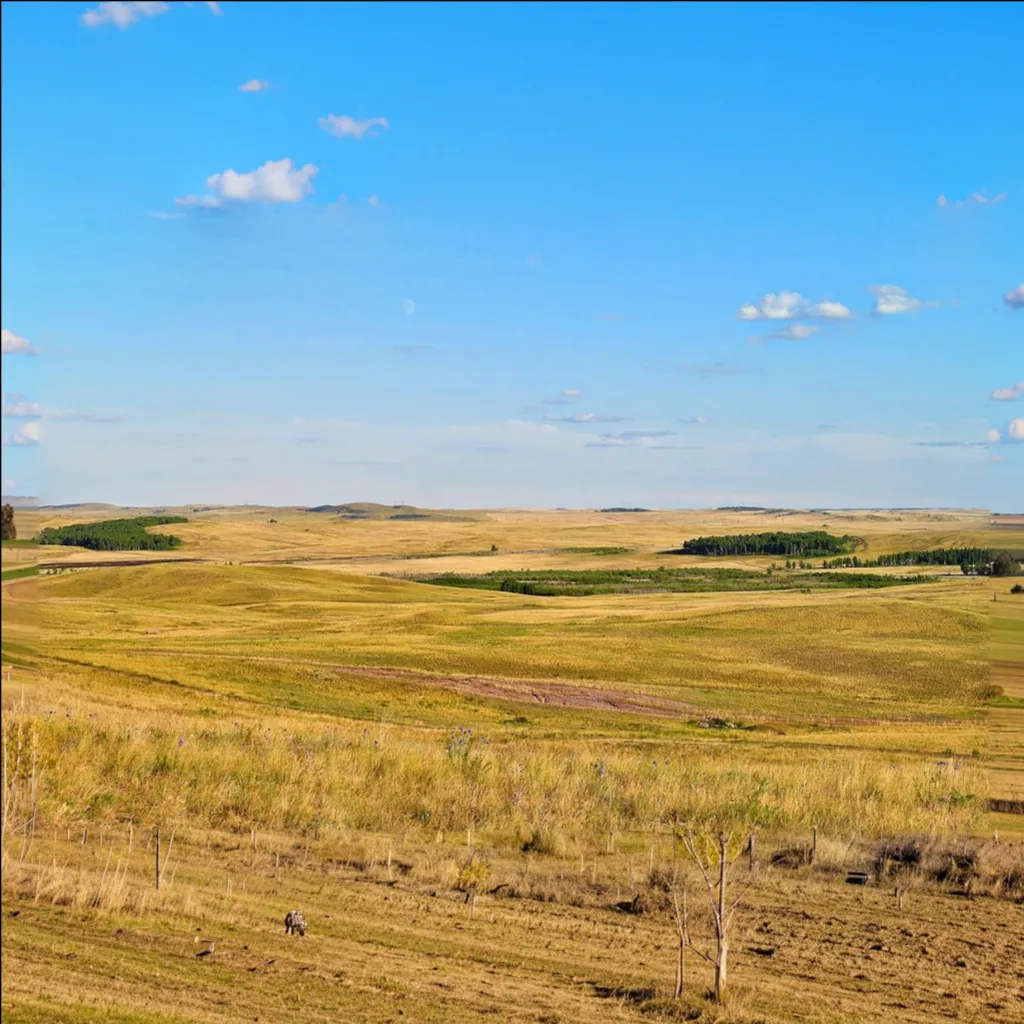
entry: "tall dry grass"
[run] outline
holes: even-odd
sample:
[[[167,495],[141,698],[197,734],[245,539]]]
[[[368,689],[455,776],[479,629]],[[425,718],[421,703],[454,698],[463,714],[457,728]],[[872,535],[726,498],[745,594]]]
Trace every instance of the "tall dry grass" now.
[[[121,823],[217,829],[245,833],[253,828],[324,837],[353,829],[374,832],[464,832],[470,828],[510,847],[531,843],[540,851],[588,849],[609,834],[665,832],[673,822],[715,822],[780,831],[818,827],[832,834],[882,835],[900,833],[946,834],[970,829],[981,812],[982,770],[974,759],[936,761],[844,752],[637,743],[621,740],[553,741],[483,737],[461,727],[448,732],[391,726],[297,724],[293,727],[182,716],[86,712],[73,706],[51,712],[11,710],[4,719],[7,760],[5,806],[10,827],[38,818],[61,827]]]

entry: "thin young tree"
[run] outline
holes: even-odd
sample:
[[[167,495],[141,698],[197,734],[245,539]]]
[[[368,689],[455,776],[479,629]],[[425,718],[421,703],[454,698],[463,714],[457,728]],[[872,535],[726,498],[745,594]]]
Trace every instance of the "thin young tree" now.
[[[730,903],[728,892],[728,883],[731,870],[744,849],[743,844],[730,856],[732,833],[719,832],[714,841],[706,831],[700,840],[691,829],[680,836],[687,852],[699,869],[709,900],[715,944],[714,954],[698,949],[685,939],[697,955],[715,967],[714,999],[720,1003],[723,999],[727,984],[728,959],[731,927],[736,910],[756,878],[753,874]]]

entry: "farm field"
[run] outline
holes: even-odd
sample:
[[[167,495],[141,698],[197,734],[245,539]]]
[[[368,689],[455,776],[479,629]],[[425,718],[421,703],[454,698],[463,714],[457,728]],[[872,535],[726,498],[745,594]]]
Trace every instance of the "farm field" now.
[[[943,566],[839,571],[915,577],[881,589],[834,586],[550,597],[417,582],[415,575],[715,568],[764,572],[783,558],[668,555],[695,535],[822,529],[864,538],[864,556],[941,547],[1024,548],[1024,528],[996,528],[978,511],[683,512],[481,511],[462,513],[356,506],[357,514],[264,508],[125,510],[106,507],[39,511],[38,528],[155,512],[188,516],[189,523],[154,528],[183,539],[171,553],[4,546],[4,570],[40,565],[43,575],[3,581],[4,723],[10,785],[4,795],[4,1021],[282,1020],[298,1005],[306,1020],[736,1021],[1016,1021],[1022,1007],[1024,822],[1024,602],[1007,579],[972,578]],[[735,878],[754,882],[738,912],[726,1005],[708,1002],[711,969],[692,955],[684,999],[670,998],[677,951],[670,893],[688,891],[696,946],[710,938],[702,884],[680,841],[686,828],[732,831],[735,854],[756,829],[756,869],[741,854]],[[283,915],[302,907],[310,932],[284,939]],[[167,861],[159,892],[154,882],[155,829]],[[868,871],[868,886],[846,886],[847,871]]]

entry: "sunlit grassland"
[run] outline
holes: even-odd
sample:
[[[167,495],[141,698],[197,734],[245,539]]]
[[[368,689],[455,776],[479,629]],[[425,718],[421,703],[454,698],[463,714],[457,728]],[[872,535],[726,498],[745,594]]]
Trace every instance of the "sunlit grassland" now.
[[[896,917],[890,883],[858,891],[841,884],[845,869],[872,867],[878,842],[909,833],[952,845],[992,830],[985,803],[1004,761],[993,762],[990,723],[1013,696],[991,690],[989,624],[1015,643],[1008,584],[956,576],[891,590],[540,597],[438,588],[373,574],[424,570],[456,554],[464,572],[489,572],[504,558],[529,568],[659,565],[660,551],[698,533],[820,527],[820,517],[714,513],[484,513],[469,521],[345,521],[289,510],[211,510],[180,526],[184,554],[209,563],[95,568],[3,583],[3,699],[10,777],[16,780],[4,856],[4,950],[3,1021],[120,1022],[303,1020],[584,1022],[686,1019],[745,1023],[789,1020],[798,988],[807,1021],[1011,1021],[1020,947],[1010,893],[1013,847],[990,843],[977,854],[978,899],[966,903],[949,883],[911,877],[907,913]],[[758,828],[764,876],[741,909],[730,1005],[716,1011],[703,998],[709,974],[697,964],[681,1011],[668,1001],[674,959],[665,880],[698,884],[672,837],[678,824]],[[876,551],[977,542],[987,520],[976,513],[835,513],[834,532],[866,535]],[[471,855],[489,878],[472,921],[458,882]],[[770,867],[771,853],[801,848],[819,830],[817,868]],[[153,887],[152,830],[174,841],[162,890]],[[280,919],[298,905],[311,922],[306,940],[284,943]],[[216,955],[196,958],[195,929],[218,942]],[[643,916],[614,909],[639,892],[648,903]],[[772,559],[734,559],[732,564],[763,569]],[[613,556],[566,549],[628,547]],[[695,909],[693,928],[702,941],[708,924]],[[81,520],[75,511],[42,525]]]

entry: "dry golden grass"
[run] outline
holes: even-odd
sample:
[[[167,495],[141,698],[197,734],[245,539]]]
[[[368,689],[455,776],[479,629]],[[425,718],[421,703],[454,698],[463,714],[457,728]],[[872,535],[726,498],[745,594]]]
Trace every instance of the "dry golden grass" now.
[[[1010,827],[986,813],[986,797],[1016,784],[1019,699],[1012,681],[994,700],[987,667],[990,614],[999,609],[1001,659],[1012,662],[1023,624],[989,581],[955,577],[899,590],[546,598],[439,588],[375,576],[429,570],[656,565],[671,558],[658,553],[698,533],[820,528],[866,536],[870,552],[989,542],[983,513],[843,514],[490,512],[462,521],[343,521],[293,510],[212,510],[173,530],[187,541],[179,553],[204,563],[89,569],[4,584],[4,711],[9,790],[3,881],[4,1021],[173,1021],[310,1020],[723,1021],[1012,1021],[1019,1008],[1021,847],[966,840]],[[760,825],[761,878],[741,913],[727,1006],[707,1002],[708,974],[697,965],[685,1000],[669,1000],[675,953],[664,885],[673,878],[697,883],[673,841],[674,821]],[[152,827],[175,836],[162,891],[153,886]],[[819,828],[815,866],[770,867],[771,854],[803,849]],[[308,938],[284,941],[282,917],[298,905],[311,923]],[[486,881],[471,921],[463,898],[469,863]],[[865,888],[844,886],[845,870],[876,867],[879,879]],[[90,508],[48,518],[43,525],[119,514]],[[910,842],[919,856],[908,868],[880,856]],[[211,957],[196,957],[195,928],[217,943]],[[565,549],[622,546],[630,552],[605,557]],[[614,906],[638,896],[645,913],[625,914]],[[65,550],[67,564],[96,560],[95,553]],[[744,728],[704,728],[715,715]],[[900,915],[892,887],[910,890]]]

